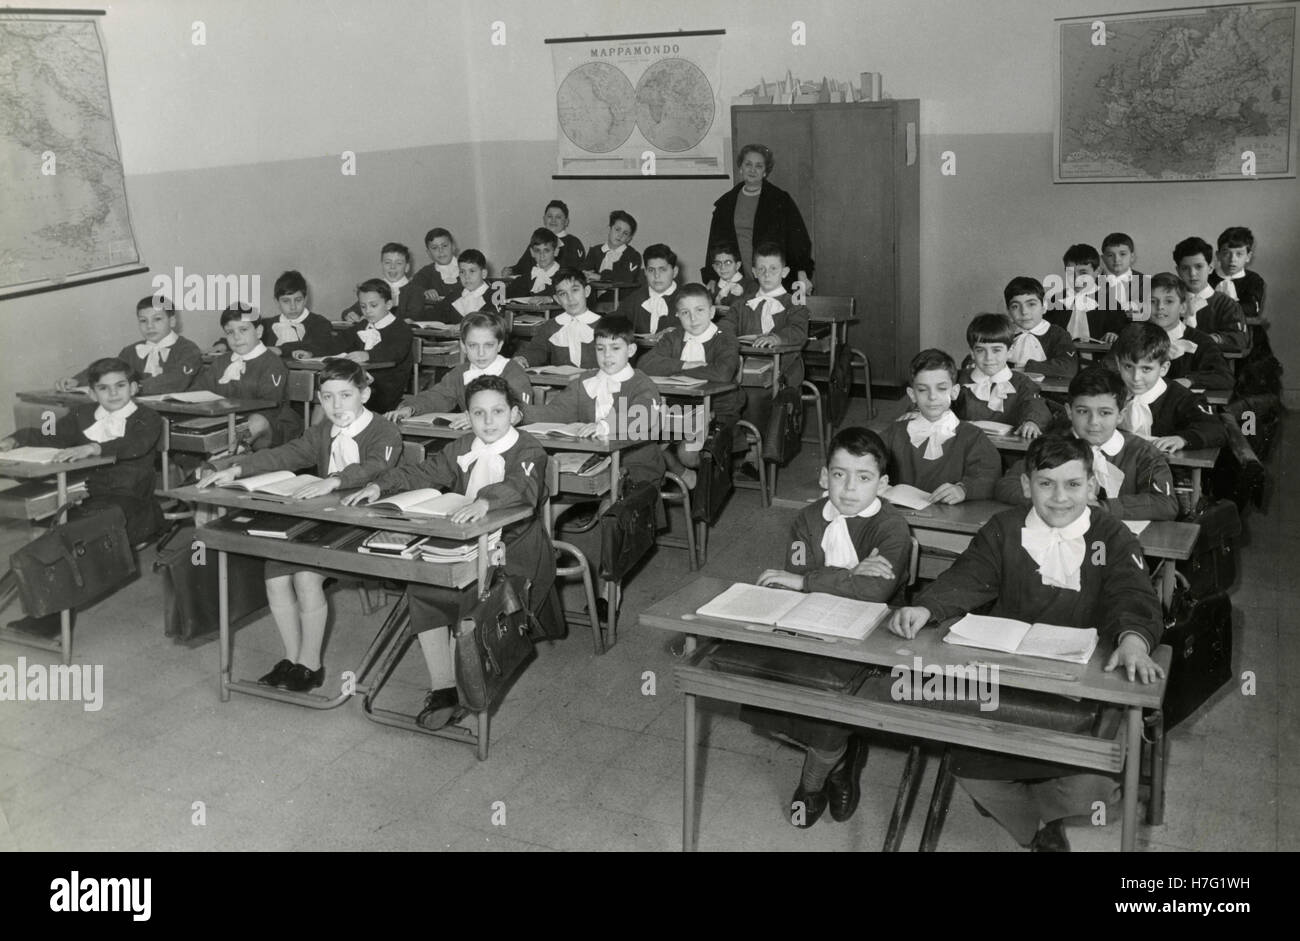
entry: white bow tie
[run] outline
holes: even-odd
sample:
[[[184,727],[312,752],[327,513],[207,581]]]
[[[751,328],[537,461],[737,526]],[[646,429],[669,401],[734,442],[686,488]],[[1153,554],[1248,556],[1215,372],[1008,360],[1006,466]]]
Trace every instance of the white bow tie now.
[[[599,271],[611,271],[613,266],[622,256],[627,247],[626,243],[615,248],[612,248],[606,244],[602,246],[603,256]]]
[[[718,326],[711,322],[704,332],[697,336],[684,332],[684,342],[680,361],[684,367],[702,366],[707,364],[707,358],[704,344],[710,341],[718,332]]]
[[[621,390],[622,383],[630,380],[635,373],[631,365],[627,365],[613,376],[601,371],[582,381],[584,389],[595,402],[595,419],[597,423],[605,421],[613,409],[613,396]]]
[[[1221,279],[1215,289],[1218,293],[1222,293],[1235,301],[1239,299],[1235,286],[1233,282],[1244,277],[1246,272],[1243,270],[1233,275],[1225,275],[1217,266],[1215,270]]]
[[[517,429],[512,427],[499,439],[488,446],[476,437],[469,452],[456,458],[460,470],[469,472],[465,495],[474,499],[482,488],[505,480],[505,463],[502,455],[516,444],[519,436]]]
[[[1095,298],[1095,292],[1075,293],[1068,300],[1068,307],[1072,311],[1067,329],[1073,340],[1085,340],[1090,338],[1090,330],[1087,314],[1091,311],[1096,310],[1099,306]]]
[[[162,364],[166,361],[170,348],[177,342],[178,336],[172,332],[158,342],[143,342],[135,345],[135,352],[138,357],[145,359],[143,371],[146,376],[156,376],[162,373]]]
[[[459,278],[459,267],[458,262],[454,261],[445,265],[435,263],[435,268],[440,278],[445,285],[451,286],[458,282]]]
[[[332,440],[327,475],[340,472],[349,466],[360,463],[360,451],[355,439],[372,421],[373,413],[364,408],[347,426],[341,427],[335,424],[331,429]]]
[[[486,305],[485,295],[488,287],[486,283],[471,291],[462,293],[451,305],[463,316],[479,311]]]
[[[1198,348],[1198,344],[1185,337],[1186,327],[1185,323],[1179,322],[1175,327],[1167,331],[1170,341],[1170,359],[1177,359],[1186,354],[1194,354]]]
[[[223,384],[234,382],[241,378],[246,372],[246,362],[255,359],[265,351],[265,347],[260,342],[247,354],[232,353],[230,362],[217,382]]]
[[[909,420],[907,430],[912,447],[918,447],[925,441],[926,449],[923,455],[925,460],[936,460],[942,457],[944,443],[955,436],[959,421],[950,408],[936,421],[932,422],[919,415]]]
[[[554,317],[555,322],[561,327],[551,337],[550,341],[553,345],[567,347],[571,363],[581,367],[583,345],[594,341],[594,330],[592,324],[600,318],[592,312],[585,312],[577,317],[564,313]]]
[[[1005,366],[991,377],[976,369],[972,370],[972,382],[965,384],[979,400],[986,402],[989,408],[994,411],[1002,411],[1005,400],[1008,396],[1015,394],[1015,388],[1012,382],[1012,371]]]
[[[1093,457],[1093,472],[1097,479],[1107,498],[1115,499],[1121,494],[1125,478],[1124,471],[1107,459],[1119,454],[1125,444],[1121,432],[1116,431],[1109,440],[1100,446],[1091,446]]]
[[[537,266],[533,266],[530,273],[532,278],[531,295],[538,295],[548,291],[551,286],[551,279],[559,268],[558,263],[552,263],[549,269],[543,269]]]
[[[509,362],[508,358],[498,354],[495,359],[483,368],[469,366],[465,371],[462,382],[466,386],[475,379],[484,375],[500,377],[504,369]]]
[[[1134,395],[1129,401],[1121,414],[1120,427],[1146,439],[1152,438],[1153,413],[1151,406],[1165,391],[1167,387],[1162,377],[1151,389],[1140,395]]]
[[[1078,591],[1081,587],[1081,570],[1086,551],[1085,535],[1090,525],[1090,509],[1086,507],[1080,517],[1065,527],[1051,527],[1031,508],[1021,531],[1022,546],[1035,562],[1044,585]]]
[[[828,524],[822,535],[820,543],[824,554],[827,566],[841,568],[852,568],[858,564],[860,560],[848,530],[847,521],[850,517],[840,513],[828,499],[822,509],[823,518]],[[868,518],[877,514],[881,508],[881,501],[877,497],[869,506],[855,514],[851,518]]]
[[[1188,300],[1187,315],[1184,322],[1191,325],[1200,327],[1198,319],[1199,312],[1207,306],[1209,298],[1216,292],[1208,285],[1199,292],[1189,295]]]
[[[770,334],[775,326],[775,315],[786,310],[777,298],[784,294],[784,289],[768,292],[761,291],[753,298],[746,302],[751,310],[757,310],[762,305],[760,316],[760,334],[765,335]]]
[[[1009,352],[1009,360],[1019,366],[1023,366],[1029,362],[1040,362],[1046,359],[1045,351],[1037,335],[1028,331],[1022,331],[1015,337]]]
[[[135,402],[131,401],[124,407],[114,412],[109,412],[101,406],[96,408],[94,414],[95,422],[85,430],[84,434],[87,439],[101,444],[113,440],[119,439],[125,436],[127,418],[135,412],[138,407]]]

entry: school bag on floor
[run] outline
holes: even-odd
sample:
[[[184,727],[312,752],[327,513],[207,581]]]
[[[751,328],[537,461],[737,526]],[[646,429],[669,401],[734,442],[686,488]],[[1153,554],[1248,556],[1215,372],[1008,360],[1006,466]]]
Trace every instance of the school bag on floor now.
[[[717,522],[723,507],[734,488],[731,467],[734,425],[723,425],[714,421],[701,450],[696,487],[692,494],[692,516],[695,521],[702,521],[711,526]]]
[[[189,641],[217,631],[219,626],[218,561],[216,551],[205,549],[196,544],[196,530],[193,525],[177,527],[158,547],[153,570],[162,574],[164,635],[180,641]],[[264,559],[231,553],[227,557],[229,618],[231,625],[267,606],[264,576]]]
[[[625,486],[622,497],[602,515],[599,522],[601,545],[599,577],[608,581],[620,581],[653,548],[657,526],[656,517],[660,499],[658,488],[648,481]]]
[[[780,466],[785,466],[797,456],[801,449],[804,426],[804,407],[800,390],[783,385],[774,399],[763,440],[763,459],[776,463]]]
[[[1217,592],[1198,598],[1190,589],[1187,579],[1180,574],[1161,643],[1172,648],[1172,657],[1162,709],[1166,732],[1194,712],[1232,678],[1232,609],[1226,592]]]
[[[125,515],[118,505],[111,506],[55,526],[48,532],[23,546],[11,555],[10,565],[26,615],[36,618],[79,607],[121,586],[136,573],[136,562],[127,536]]]
[[[489,573],[487,589],[469,616],[461,620],[456,630],[455,675],[459,701],[465,707],[476,712],[488,709],[497,699],[502,689],[515,673],[534,654],[529,611],[530,584],[527,580],[516,576],[506,576],[501,569],[495,568]]]
[[[1203,598],[1215,593],[1229,591],[1235,582],[1237,574],[1236,543],[1242,533],[1241,519],[1236,505],[1230,500],[1217,500],[1204,505],[1188,520],[1201,527],[1189,559],[1177,561],[1176,567],[1192,597]]]

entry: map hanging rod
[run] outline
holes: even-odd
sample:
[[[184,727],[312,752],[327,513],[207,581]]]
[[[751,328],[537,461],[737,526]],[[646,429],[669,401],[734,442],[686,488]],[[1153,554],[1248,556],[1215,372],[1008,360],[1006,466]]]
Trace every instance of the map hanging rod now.
[[[1088,16],[1067,16],[1054,18],[1054,22],[1064,22],[1074,20],[1105,20],[1109,17],[1128,17],[1136,15],[1195,12],[1198,8],[1194,7],[1170,7],[1149,10],[1133,11],[1126,13],[1117,12],[1113,13]],[[1295,3],[1299,0],[1240,0],[1240,2],[1224,3],[1224,7],[1247,7],[1268,5],[1279,6],[1288,3]]]
[[[701,30],[685,31],[624,34],[592,36],[581,36],[565,38],[552,38],[544,39],[544,44],[580,42],[606,41],[668,37],[700,36],[707,35],[725,35],[726,29],[713,29],[711,30]]]
[[[72,16],[106,16],[106,10],[80,9],[19,8],[9,7],[0,7],[0,15],[30,15],[34,14],[45,15]]]

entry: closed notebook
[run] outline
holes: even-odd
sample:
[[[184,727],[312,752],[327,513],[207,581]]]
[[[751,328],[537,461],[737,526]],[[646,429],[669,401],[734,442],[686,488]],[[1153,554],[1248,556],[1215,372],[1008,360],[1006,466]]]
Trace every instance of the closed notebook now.
[[[361,541],[372,530],[341,524],[319,523],[311,529],[305,532],[296,540],[299,544],[316,546],[323,549],[338,550],[348,548]]]
[[[1079,628],[1039,623],[1031,624],[1013,619],[981,615],[968,614],[953,624],[943,641],[947,643],[1040,658],[1084,664],[1089,661],[1098,643],[1098,632],[1092,628]]]
[[[415,534],[385,531],[375,531],[365,538],[357,549],[362,553],[388,556],[409,559],[415,558],[420,553],[420,547],[428,537]]]
[[[882,603],[861,601],[818,592],[808,593],[737,583],[697,610],[698,616],[743,622],[752,629],[773,631],[830,640],[839,639],[860,640],[868,636],[888,614],[888,606]]]
[[[931,505],[930,494],[911,485],[903,484],[895,484],[880,488],[879,495],[892,504],[916,510],[926,509]]]
[[[988,435],[995,436],[1009,436],[1013,430],[1013,426],[1008,423],[999,422],[988,420],[975,420],[970,422]]]
[[[444,493],[434,488],[422,488],[395,495],[377,503],[371,504],[368,508],[374,515],[395,517],[414,516],[437,517],[449,517],[457,511],[475,502],[465,495],[454,493]]]
[[[226,517],[224,521],[232,528],[240,529],[248,535],[285,540],[291,540],[315,526],[314,520],[298,517],[267,513],[244,513],[240,512]]]

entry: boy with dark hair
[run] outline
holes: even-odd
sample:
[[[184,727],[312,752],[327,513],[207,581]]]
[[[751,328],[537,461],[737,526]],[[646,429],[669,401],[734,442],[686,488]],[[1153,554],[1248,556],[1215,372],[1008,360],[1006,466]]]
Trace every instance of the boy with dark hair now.
[[[270,350],[285,359],[298,359],[327,355],[334,351],[336,343],[330,321],[323,316],[309,310],[306,303],[307,284],[301,273],[293,269],[282,273],[275,281],[274,296],[280,309],[280,316],[262,318],[262,343]]]
[[[1013,341],[1009,353],[1009,361],[1015,369],[1047,376],[1070,378],[1078,371],[1078,358],[1073,342],[1066,331],[1044,320],[1044,287],[1037,279],[1020,276],[1009,281],[1003,292],[1008,314],[1020,331]]]
[[[1209,335],[1186,324],[1184,318],[1187,308],[1187,291],[1180,278],[1170,273],[1159,273],[1151,279],[1150,322],[1165,330],[1170,339],[1170,368],[1167,378],[1189,388],[1229,391],[1234,387],[1232,371],[1218,346]]]
[[[963,368],[959,377],[960,395],[952,410],[964,421],[992,421],[1011,425],[1015,433],[1026,438],[1035,438],[1047,429],[1052,415],[1036,384],[1022,373],[1014,372],[1006,366],[1010,348],[1017,332],[1016,327],[1005,314],[979,314],[974,317],[967,329],[966,336],[971,352],[969,364]]]
[[[1120,427],[1150,441],[1163,452],[1218,447],[1225,443],[1224,426],[1206,403],[1203,396],[1192,392],[1179,383],[1167,383],[1164,378],[1169,370],[1170,340],[1164,329],[1152,323],[1137,323],[1124,328],[1110,353],[1131,396],[1121,415]]]
[[[657,334],[673,324],[677,290],[678,256],[667,244],[656,243],[647,247],[643,255],[644,284],[636,290],[624,294],[615,310],[616,314],[631,321],[637,334]]]
[[[1183,280],[1188,293],[1188,308],[1185,321],[1210,336],[1223,352],[1245,352],[1249,345],[1244,315],[1239,304],[1226,293],[1216,291],[1209,281],[1214,260],[1211,245],[1197,237],[1190,237],[1179,242],[1172,253],[1178,276]]]
[[[562,268],[556,257],[559,246],[559,241],[554,232],[547,228],[539,228],[533,231],[528,250],[534,263],[530,268],[517,270],[517,276],[508,285],[506,291],[507,298],[515,298],[548,295],[554,293],[558,275]]]
[[[1112,343],[1119,330],[1129,322],[1124,313],[1111,307],[1102,295],[1101,287],[1100,260],[1097,250],[1090,245],[1080,243],[1069,247],[1062,258],[1065,271],[1065,294],[1054,301],[1044,318],[1062,328],[1075,340],[1094,339]]]
[[[1263,317],[1266,292],[1266,283],[1258,273],[1248,268],[1253,259],[1255,241],[1252,231],[1245,227],[1236,226],[1225,229],[1219,236],[1217,242],[1217,262],[1209,277],[1210,286],[1238,303],[1245,318]]]

